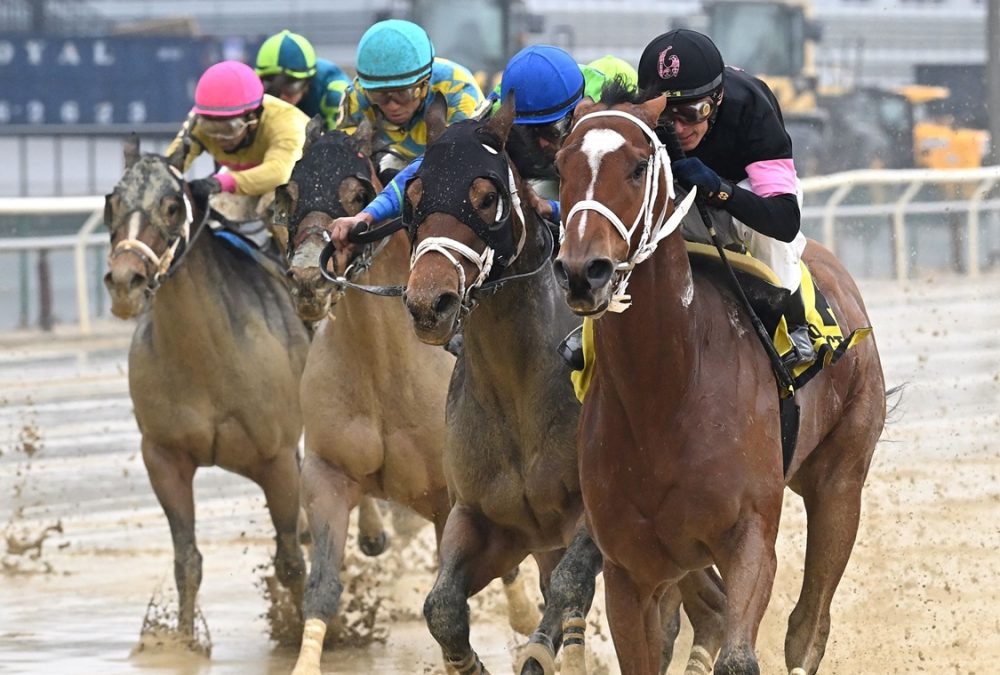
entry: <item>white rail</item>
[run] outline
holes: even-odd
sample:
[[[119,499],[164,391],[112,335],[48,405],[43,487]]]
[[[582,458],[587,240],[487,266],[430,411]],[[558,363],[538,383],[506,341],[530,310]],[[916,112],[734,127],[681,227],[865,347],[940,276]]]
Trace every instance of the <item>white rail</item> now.
[[[107,244],[108,237],[92,233],[103,218],[104,198],[100,196],[85,196],[81,197],[58,197],[0,198],[0,215],[61,215],[79,213],[89,214],[76,235],[0,239],[0,252],[7,251],[74,249],[74,270],[79,326],[82,333],[89,333],[91,329],[89,301],[87,289],[86,250],[88,246]]]
[[[952,212],[965,211],[967,215],[967,252],[969,276],[976,277],[980,274],[979,258],[980,224],[979,215],[986,195],[1000,180],[1000,165],[973,169],[931,170],[927,169],[895,170],[861,170],[804,179],[801,186],[808,202],[810,194],[831,191],[822,207],[822,228],[824,245],[835,251],[835,223],[838,207],[853,189],[863,186],[906,186],[894,201],[883,205],[867,207],[871,214],[884,212],[885,207],[891,205],[896,279],[905,280],[909,273],[906,214],[919,209],[924,210],[930,205],[912,201],[920,189],[928,184],[950,185],[963,184],[976,186],[970,197],[942,203]]]

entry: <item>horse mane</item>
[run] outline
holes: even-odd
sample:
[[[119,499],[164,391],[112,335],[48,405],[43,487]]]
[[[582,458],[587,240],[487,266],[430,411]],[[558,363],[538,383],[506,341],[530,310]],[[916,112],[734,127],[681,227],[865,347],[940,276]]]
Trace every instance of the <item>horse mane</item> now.
[[[616,75],[615,77],[605,80],[601,90],[600,103],[607,105],[609,108],[619,104],[630,104],[637,105],[645,102],[651,98],[644,93],[628,83],[621,75]]]

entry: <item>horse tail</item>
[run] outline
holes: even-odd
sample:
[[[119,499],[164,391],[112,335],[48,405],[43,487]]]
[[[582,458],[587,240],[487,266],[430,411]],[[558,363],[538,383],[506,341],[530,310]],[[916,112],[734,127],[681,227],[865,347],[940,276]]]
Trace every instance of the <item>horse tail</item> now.
[[[885,423],[888,424],[898,421],[897,412],[902,402],[903,391],[909,383],[905,382],[889,389],[885,393],[885,398],[887,403],[887,407]]]

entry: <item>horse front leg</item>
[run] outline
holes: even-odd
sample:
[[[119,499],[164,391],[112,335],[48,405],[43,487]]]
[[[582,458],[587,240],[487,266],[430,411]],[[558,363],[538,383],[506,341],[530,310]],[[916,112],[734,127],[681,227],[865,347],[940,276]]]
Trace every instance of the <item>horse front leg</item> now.
[[[715,675],[759,675],[760,671],[754,649],[759,625],[771,595],[776,567],[775,543],[777,519],[768,519],[756,511],[736,524],[733,535],[727,538],[725,549],[713,553],[725,584],[726,599],[725,635],[721,652],[714,668]],[[776,509],[780,514],[780,494]]]
[[[640,588],[625,569],[605,560],[603,567],[608,622],[621,672],[631,675],[658,675],[662,653],[662,628],[660,618],[659,598],[655,597],[652,592]]]
[[[362,494],[360,485],[317,455],[307,452],[302,468],[301,481],[304,505],[309,520],[313,548],[310,573],[306,584],[303,605],[304,627],[300,653],[292,675],[320,675],[320,663],[324,640],[328,625],[337,611],[343,588],[340,576],[346,542],[350,512],[359,502]]]
[[[301,614],[306,567],[298,534],[298,521],[300,510],[299,490],[300,474],[295,447],[285,449],[273,460],[258,468],[252,478],[263,490],[268,508],[276,533],[276,550],[274,558],[275,575],[279,582],[291,592],[297,613]]]
[[[168,520],[174,548],[174,572],[179,605],[178,631],[188,639],[194,638],[194,620],[196,608],[196,599],[202,577],[202,557],[196,545],[195,534],[195,516],[192,485],[197,466],[188,454],[171,452],[150,442],[143,438],[141,449],[144,463],[154,492]]]
[[[512,543],[503,531],[479,513],[462,504],[456,504],[449,514],[440,543],[440,567],[435,583],[425,601],[423,611],[429,631],[441,647],[449,671],[458,675],[483,675],[487,673],[469,641],[470,626],[468,598],[481,590],[492,580],[507,572],[524,558],[526,551]]]
[[[562,644],[564,650],[560,672],[566,675],[582,675],[586,673],[585,656],[585,634],[586,618],[591,606],[595,590],[595,578],[603,565],[603,557],[585,527],[581,527],[564,553],[550,576],[544,614],[538,628],[532,635],[528,646],[523,650],[519,673],[523,675],[540,675],[554,672],[554,657]]]

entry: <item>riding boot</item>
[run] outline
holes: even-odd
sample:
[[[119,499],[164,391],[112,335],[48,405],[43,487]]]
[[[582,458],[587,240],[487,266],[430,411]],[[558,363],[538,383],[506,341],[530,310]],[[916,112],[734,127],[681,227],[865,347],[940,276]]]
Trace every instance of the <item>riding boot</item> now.
[[[809,333],[809,327],[805,317],[805,308],[800,286],[794,293],[790,294],[785,304],[784,311],[788,332],[792,347],[790,352],[783,357],[785,366],[790,369],[812,362],[816,357],[812,338]]]
[[[558,348],[558,353],[574,371],[580,371],[584,369],[585,363],[583,348],[583,324],[575,328],[563,339]]]

